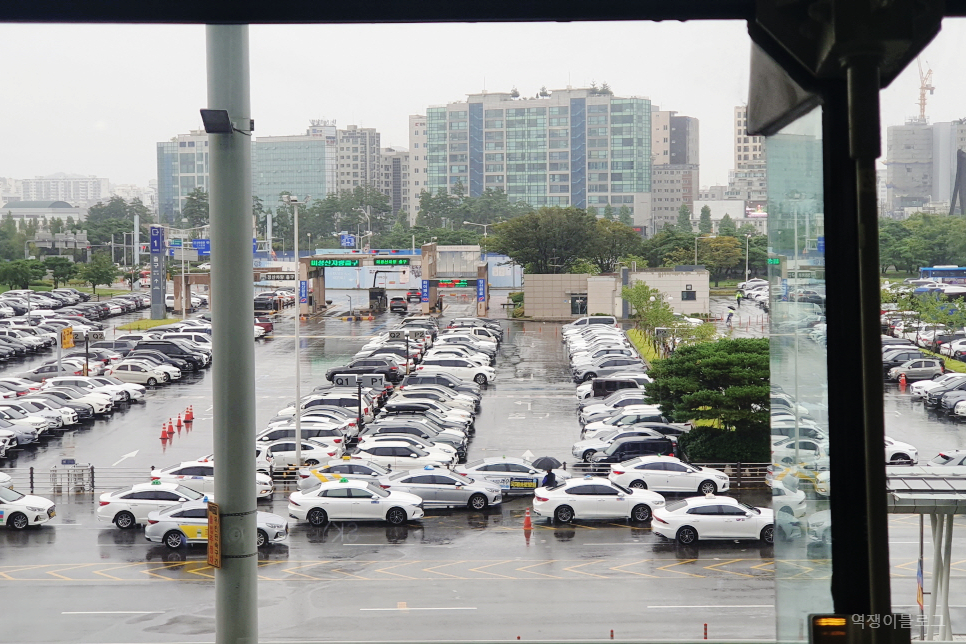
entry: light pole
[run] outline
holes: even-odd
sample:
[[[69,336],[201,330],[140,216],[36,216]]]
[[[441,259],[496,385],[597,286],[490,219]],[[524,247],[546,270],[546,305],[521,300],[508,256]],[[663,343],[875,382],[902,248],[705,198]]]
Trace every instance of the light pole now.
[[[745,273],[745,281],[748,281],[749,277],[749,243],[751,235],[746,233],[746,250]]]
[[[296,462],[299,467],[303,466],[301,444],[302,437],[301,428],[301,406],[300,349],[301,302],[300,298],[301,288],[299,282],[296,303],[295,330],[295,377],[296,381],[295,388],[296,397],[295,406],[295,418],[296,434],[295,438],[296,452]],[[287,194],[282,196],[282,200],[293,208],[293,229],[296,276],[296,281],[300,282],[301,274],[299,252],[299,227],[298,206],[305,203],[299,201],[296,197]]]
[[[488,237],[488,227],[495,224],[489,223],[491,224],[481,224],[467,221],[463,221],[463,225],[468,225],[479,226],[484,228],[484,238]]]

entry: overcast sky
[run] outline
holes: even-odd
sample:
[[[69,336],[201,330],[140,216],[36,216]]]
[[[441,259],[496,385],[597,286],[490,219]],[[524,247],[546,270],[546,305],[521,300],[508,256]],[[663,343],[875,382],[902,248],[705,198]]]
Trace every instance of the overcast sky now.
[[[515,86],[524,95],[533,95],[544,85],[549,89],[608,82],[618,96],[648,96],[655,105],[700,119],[701,185],[724,184],[732,164],[733,106],[746,102],[750,43],[742,22],[692,23],[580,23],[321,26],[252,26],[251,31],[252,104],[257,136],[303,133],[310,118],[335,119],[340,127],[350,124],[378,128],[384,145],[408,145],[407,116],[481,90],[506,91]],[[0,25],[3,97],[0,124],[0,176],[22,178],[64,172],[107,177],[113,182],[143,185],[156,177],[155,143],[200,126],[198,109],[206,103],[204,27],[196,26]],[[922,57],[934,69],[935,92],[926,111],[932,122],[966,117],[966,88],[959,83],[966,65],[966,31],[963,21],[950,22]],[[897,124],[917,113],[919,74],[914,65],[883,93],[883,125]]]

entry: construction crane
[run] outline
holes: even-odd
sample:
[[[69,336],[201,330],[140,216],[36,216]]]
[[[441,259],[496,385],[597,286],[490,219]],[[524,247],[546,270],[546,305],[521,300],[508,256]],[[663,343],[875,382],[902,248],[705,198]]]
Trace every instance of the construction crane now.
[[[921,59],[917,58],[917,62],[920,76],[919,106],[920,110],[919,117],[920,121],[925,122],[926,118],[925,110],[927,101],[926,92],[928,91],[931,96],[936,88],[932,84],[932,80],[933,72],[930,67],[924,74]],[[927,60],[926,62],[927,68],[929,67]]]

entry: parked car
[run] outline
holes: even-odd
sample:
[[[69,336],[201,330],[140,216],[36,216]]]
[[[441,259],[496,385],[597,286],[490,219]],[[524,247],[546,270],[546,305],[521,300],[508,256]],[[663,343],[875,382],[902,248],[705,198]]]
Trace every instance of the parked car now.
[[[945,373],[945,368],[942,360],[933,358],[925,358],[923,359],[916,359],[907,361],[897,366],[890,368],[886,375],[889,380],[898,381],[903,374],[907,382],[920,380],[935,379]]]
[[[395,312],[404,313],[408,312],[408,305],[407,300],[401,297],[394,297],[390,299],[389,308],[390,312]]]
[[[734,539],[755,539],[770,545],[774,540],[774,512],[768,508],[748,506],[730,497],[709,495],[673,501],[655,511],[651,527],[653,532],[667,539],[676,540],[683,545],[692,545],[701,540]]]

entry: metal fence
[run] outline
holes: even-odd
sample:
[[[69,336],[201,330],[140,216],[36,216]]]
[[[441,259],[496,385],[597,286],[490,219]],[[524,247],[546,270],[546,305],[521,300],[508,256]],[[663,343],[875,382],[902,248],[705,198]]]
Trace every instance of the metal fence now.
[[[749,489],[766,487],[766,474],[770,463],[694,463],[694,465],[720,470],[729,476],[731,488]],[[611,468],[610,464],[574,463],[569,465],[565,464],[565,468],[576,474],[598,476],[608,476]]]

